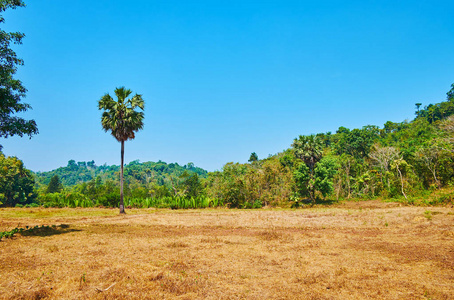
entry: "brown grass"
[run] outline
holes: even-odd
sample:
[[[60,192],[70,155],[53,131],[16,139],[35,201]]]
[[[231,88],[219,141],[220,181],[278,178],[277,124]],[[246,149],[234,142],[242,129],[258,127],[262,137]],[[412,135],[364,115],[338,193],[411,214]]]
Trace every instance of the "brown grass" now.
[[[0,299],[369,299],[454,299],[454,209],[447,207],[403,207],[398,204],[375,201],[363,201],[330,207],[295,210],[154,210],[128,210],[127,216],[119,216],[116,211],[104,209],[24,209],[0,209],[0,230],[29,225],[58,225],[52,229],[21,235],[0,241]]]

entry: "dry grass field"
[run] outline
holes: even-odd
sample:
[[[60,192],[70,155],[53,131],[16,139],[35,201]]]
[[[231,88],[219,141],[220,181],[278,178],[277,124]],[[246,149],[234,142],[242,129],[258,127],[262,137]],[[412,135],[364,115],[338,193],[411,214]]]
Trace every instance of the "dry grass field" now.
[[[0,232],[17,226],[52,225],[56,227],[25,232],[0,242],[0,299],[454,299],[454,209],[450,207],[411,207],[377,201],[345,202],[335,206],[293,210],[266,209],[256,210],[178,210],[132,209],[124,216],[118,215],[118,210],[104,209],[66,209],[22,208],[0,209]]]

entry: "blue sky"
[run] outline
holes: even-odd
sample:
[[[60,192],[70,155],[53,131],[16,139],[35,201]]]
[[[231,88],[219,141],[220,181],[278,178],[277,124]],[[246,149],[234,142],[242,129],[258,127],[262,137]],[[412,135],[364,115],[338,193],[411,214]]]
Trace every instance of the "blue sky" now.
[[[356,128],[369,124],[381,126],[388,120],[396,122],[414,118],[415,102],[426,104],[443,101],[454,80],[454,17],[454,1],[145,1],[73,1],[42,0],[26,1],[27,7],[5,12],[4,30],[25,32],[24,43],[14,49],[26,61],[17,74],[28,90],[25,100],[34,108],[21,116],[37,120],[40,133],[31,139],[14,137],[0,140],[5,154],[19,157],[33,171],[45,171],[66,165],[68,160],[85,161],[94,160],[98,164],[120,164],[120,144],[101,128],[97,101],[106,93],[122,85],[144,96],[146,105],[144,130],[138,133],[135,140],[126,143],[125,160],[178,162],[181,166],[189,162],[209,170],[221,169],[226,162],[246,162],[253,151],[261,158],[287,149],[297,135],[333,131],[341,126]]]

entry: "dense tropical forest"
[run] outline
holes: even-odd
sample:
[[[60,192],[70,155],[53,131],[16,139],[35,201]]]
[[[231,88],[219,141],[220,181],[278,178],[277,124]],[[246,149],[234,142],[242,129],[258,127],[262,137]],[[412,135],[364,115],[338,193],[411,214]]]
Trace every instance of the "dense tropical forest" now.
[[[397,123],[388,121],[382,127],[371,125],[353,129],[341,127],[334,133],[328,132],[296,137],[288,149],[263,159],[252,153],[247,163],[226,163],[221,171],[208,172],[189,163],[183,167],[176,163],[132,161],[125,166],[125,203],[131,207],[176,207],[191,208],[222,205],[227,207],[254,208],[265,206],[295,207],[322,202],[328,203],[342,199],[367,199],[372,198],[395,199],[411,204],[418,203],[429,194],[438,192],[441,196],[426,200],[426,204],[452,202],[451,186],[454,182],[454,83],[447,94],[447,101],[422,107],[417,102],[414,120]],[[38,205],[51,206],[118,206],[119,196],[119,166],[96,165],[94,161],[86,162],[69,161],[67,166],[48,172],[33,172],[26,169],[18,158],[6,157],[2,154],[0,158],[0,169],[2,173],[0,185],[0,200],[4,206]]]

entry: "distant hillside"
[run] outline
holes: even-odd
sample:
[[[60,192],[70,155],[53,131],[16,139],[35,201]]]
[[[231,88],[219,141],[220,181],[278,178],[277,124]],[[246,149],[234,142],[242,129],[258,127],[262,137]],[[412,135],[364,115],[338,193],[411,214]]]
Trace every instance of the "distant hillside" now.
[[[38,187],[48,184],[52,176],[58,175],[64,186],[68,187],[93,180],[99,177],[104,181],[108,180],[117,181],[119,180],[120,165],[105,165],[97,166],[93,160],[88,162],[77,162],[70,160],[67,166],[46,172],[38,172],[34,173],[36,181]],[[198,174],[199,177],[206,178],[208,172],[201,168],[195,167],[193,163],[189,163],[181,167],[178,163],[172,163],[168,164],[162,161],[154,162],[145,162],[141,163],[137,160],[131,162],[125,166],[124,172],[125,182],[137,182],[143,184],[153,182],[159,185],[166,185],[174,178],[179,178],[185,171]]]

